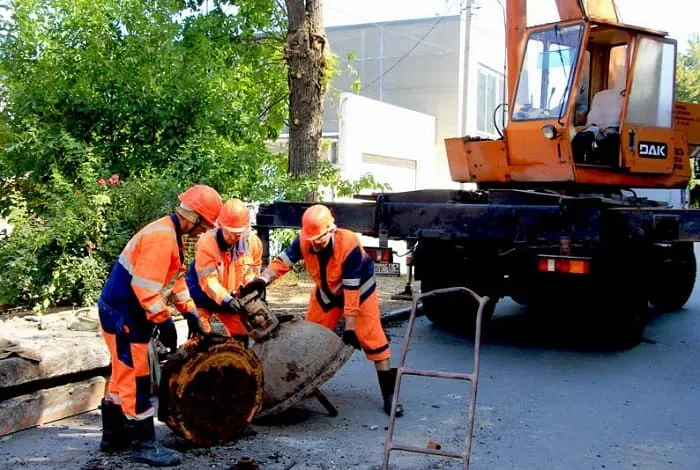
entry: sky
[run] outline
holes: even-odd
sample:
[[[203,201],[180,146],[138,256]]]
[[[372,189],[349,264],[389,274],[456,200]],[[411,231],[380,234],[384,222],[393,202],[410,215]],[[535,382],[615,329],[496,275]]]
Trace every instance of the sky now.
[[[324,22],[326,27],[333,26],[398,20],[459,13],[460,3],[464,4],[465,0],[324,0]],[[697,8],[697,0],[615,0],[620,15],[625,23],[666,31],[678,42],[679,50],[685,50],[690,34],[700,33],[700,24],[692,10]],[[531,7],[551,8],[554,0],[529,0]],[[497,0],[473,0],[478,4],[495,3]]]

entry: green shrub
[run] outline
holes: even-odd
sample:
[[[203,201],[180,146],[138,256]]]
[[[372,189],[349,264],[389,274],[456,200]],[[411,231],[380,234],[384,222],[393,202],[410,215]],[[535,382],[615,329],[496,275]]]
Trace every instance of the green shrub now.
[[[55,304],[90,304],[96,300],[110,267],[132,235],[145,224],[172,211],[183,184],[170,178],[157,176],[145,171],[143,176],[113,185],[99,185],[97,174],[86,166],[81,173],[83,184],[73,186],[55,175],[51,184],[43,189],[43,215],[30,215],[27,209],[27,202],[15,193],[13,208],[8,220],[14,228],[10,235],[0,242],[0,303],[12,305],[28,304],[40,310]]]

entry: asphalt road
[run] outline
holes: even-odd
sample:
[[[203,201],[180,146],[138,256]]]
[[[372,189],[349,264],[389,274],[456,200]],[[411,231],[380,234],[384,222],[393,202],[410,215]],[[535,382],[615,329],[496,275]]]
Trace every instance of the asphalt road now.
[[[566,308],[557,313],[559,320],[534,314],[508,300],[502,301],[483,339],[474,441],[471,459],[473,469],[700,469],[700,342],[700,292],[698,288],[682,311],[650,318],[642,344],[624,351],[604,351],[587,342],[587,334],[576,324],[566,321]],[[249,455],[264,469],[373,469],[380,464],[388,419],[380,409],[381,400],[373,366],[357,352],[348,364],[322,388],[341,413],[337,418],[328,417],[316,401],[308,400],[270,424],[252,426],[251,433],[230,446],[185,451],[185,468],[232,468],[238,458]],[[100,434],[99,413],[90,413],[9,436],[0,441],[0,468],[59,469],[146,468],[129,464],[127,456],[105,456],[97,450]],[[432,439],[446,449],[459,449],[464,437],[469,389],[467,383],[425,378],[405,377],[400,395],[407,414],[397,421],[396,440],[423,447]],[[471,370],[473,340],[433,327],[426,318],[418,318],[407,367],[460,371]],[[462,468],[459,461],[396,452],[391,454],[392,469]],[[396,362],[406,326],[406,321],[388,329]],[[159,425],[158,435],[170,444],[182,447],[165,426]]]

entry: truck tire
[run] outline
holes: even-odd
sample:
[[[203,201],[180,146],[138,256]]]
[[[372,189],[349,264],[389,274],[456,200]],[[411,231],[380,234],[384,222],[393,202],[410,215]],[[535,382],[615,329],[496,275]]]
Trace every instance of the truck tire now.
[[[522,306],[528,306],[532,305],[533,301],[531,296],[524,292],[521,292],[515,293],[514,292],[510,294],[510,298],[516,303]]]
[[[648,298],[647,289],[649,274],[645,266],[646,254],[643,248],[614,251],[599,259],[602,269],[595,275],[598,281],[598,289],[591,293],[591,300],[596,304],[591,312],[592,316],[596,317],[597,339],[602,340],[604,348],[625,349],[633,347],[639,344],[648,320]]]
[[[465,292],[459,292],[439,295],[422,299],[422,310],[428,319],[436,326],[469,334],[474,333],[476,326],[476,317],[478,304],[472,296]],[[443,279],[423,279],[421,283],[421,293],[425,293],[436,289],[459,286],[463,284]],[[482,319],[482,325],[488,321],[492,316],[498,299],[491,297],[483,312]],[[466,285],[478,294],[483,295],[478,288]]]
[[[649,302],[660,312],[668,312],[681,309],[689,299],[694,289],[697,269],[693,243],[677,243],[669,247],[660,248],[653,261],[654,280],[649,287]]]
[[[623,295],[611,300],[607,304],[602,306],[600,311],[607,316],[607,320],[599,324],[600,329],[598,338],[603,341],[604,346],[614,349],[626,349],[634,347],[640,343],[648,318],[647,312],[648,304],[644,296],[638,295]]]

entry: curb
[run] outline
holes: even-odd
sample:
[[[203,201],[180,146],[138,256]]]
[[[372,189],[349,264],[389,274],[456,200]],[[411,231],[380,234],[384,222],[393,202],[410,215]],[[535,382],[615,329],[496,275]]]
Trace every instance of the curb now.
[[[395,322],[404,321],[409,319],[412,307],[404,307],[404,308],[393,310],[381,315],[381,322],[382,326],[386,327],[387,325]],[[416,318],[423,316],[422,307],[419,304],[416,314]]]

